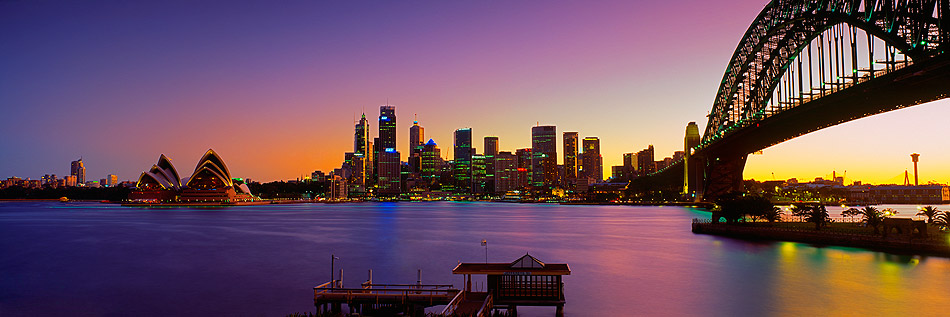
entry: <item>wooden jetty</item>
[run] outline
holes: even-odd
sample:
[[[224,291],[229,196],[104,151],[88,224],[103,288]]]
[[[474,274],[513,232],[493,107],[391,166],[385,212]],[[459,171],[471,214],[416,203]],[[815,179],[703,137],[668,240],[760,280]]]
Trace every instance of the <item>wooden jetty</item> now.
[[[458,300],[454,300],[443,310],[443,315],[455,314],[465,316],[488,316],[494,309],[506,309],[512,316],[517,316],[517,306],[556,306],[556,316],[563,316],[563,308],[565,301],[562,278],[563,275],[570,275],[570,267],[566,264],[545,263],[526,253],[521,258],[509,263],[461,263],[453,270],[453,274],[465,274],[465,289]],[[486,292],[471,292],[471,275],[486,275],[487,283]],[[478,308],[473,310],[475,306],[470,302],[482,299]]]
[[[565,264],[544,263],[528,254],[510,263],[460,263],[453,269],[452,273],[465,275],[465,290],[454,289],[453,285],[421,284],[421,279],[415,284],[373,284],[371,270],[369,279],[358,288],[344,288],[341,280],[334,280],[314,287],[314,303],[318,312],[342,313],[343,304],[347,305],[351,314],[356,313],[365,316],[404,314],[408,316],[425,316],[424,308],[441,305],[446,305],[441,316],[473,316],[480,317],[491,316],[493,311],[506,310],[510,316],[517,316],[517,306],[556,306],[556,316],[563,316],[563,309],[565,302],[562,276],[571,274],[569,266]],[[472,275],[486,275],[486,292],[472,292]]]
[[[358,288],[344,288],[342,280],[334,280],[314,287],[314,302],[318,313],[325,312],[341,313],[343,304],[347,305],[351,314],[356,313],[363,315],[393,315],[401,313],[411,316],[424,316],[424,308],[439,305],[447,305],[461,291],[448,284],[373,284],[372,279],[372,274],[370,270],[370,278]]]

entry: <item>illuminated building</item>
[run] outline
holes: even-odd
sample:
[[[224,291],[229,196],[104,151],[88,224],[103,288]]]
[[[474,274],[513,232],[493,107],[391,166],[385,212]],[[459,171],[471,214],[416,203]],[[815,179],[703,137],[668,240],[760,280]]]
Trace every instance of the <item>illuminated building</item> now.
[[[653,145],[649,145],[647,149],[642,150],[637,153],[637,169],[640,176],[644,176],[648,174],[652,173],[656,171],[656,163],[654,160],[654,149]]]
[[[692,158],[693,148],[699,145],[701,138],[699,134],[698,127],[695,122],[689,122],[685,131],[684,144],[684,177],[683,192],[697,198],[697,192],[701,190],[702,174],[702,164],[701,160]]]
[[[585,172],[585,176],[591,179],[595,182],[601,182],[603,179],[603,174],[602,157],[600,153],[600,142],[598,137],[585,137],[583,140],[583,169]]]
[[[411,173],[420,173],[421,169],[421,156],[424,145],[424,128],[419,125],[418,121],[414,121],[409,130],[409,153],[408,161]]]
[[[355,126],[354,133],[354,148],[353,153],[362,155],[362,158],[358,164],[353,166],[354,169],[360,169],[360,171],[354,171],[357,183],[365,187],[366,183],[372,174],[373,165],[372,160],[373,156],[371,152],[372,148],[370,140],[370,126],[364,112],[359,121]]]
[[[472,172],[472,188],[471,193],[482,194],[487,192],[487,157],[482,155],[473,155],[472,158],[471,168]]]
[[[555,186],[557,181],[557,175],[556,126],[536,126],[532,128],[532,158],[531,163],[532,167],[531,176],[531,185],[536,187]]]
[[[518,188],[521,189],[527,188],[530,184],[532,172],[532,158],[533,156],[531,148],[525,148],[516,150],[517,162],[517,170],[518,174],[517,183]]]
[[[117,175],[112,174],[108,174],[106,180],[106,185],[110,187],[113,187],[119,184],[118,183]]]
[[[78,182],[77,181],[77,177],[73,175],[67,175],[69,176],[64,176],[64,186],[69,187],[73,187],[77,186]]]
[[[86,173],[84,165],[81,157],[79,160],[71,162],[71,170],[70,175],[76,177],[76,184],[85,184],[85,179]]]
[[[510,152],[499,152],[494,157],[494,176],[495,180],[494,185],[494,191],[497,193],[505,193],[509,191],[519,190],[520,188],[518,181],[518,157]]]
[[[577,178],[577,171],[578,163],[577,165],[578,147],[578,132],[563,132],[563,146],[564,152],[563,156],[564,176],[565,183],[572,184],[573,180]]]
[[[441,151],[434,140],[430,139],[424,146],[421,155],[421,177],[428,188],[435,184],[440,183],[439,177],[441,173],[442,166],[445,164],[441,156]]]
[[[347,198],[348,194],[347,186],[347,182],[345,178],[339,175],[333,175],[330,184],[330,198],[335,199],[343,199]]]
[[[485,136],[484,139],[484,156],[493,156],[497,154],[499,149],[498,145],[499,140],[497,136]]]
[[[193,173],[184,185],[177,171],[167,156],[161,155],[157,164],[153,165],[148,171],[141,174],[136,184],[136,190],[130,193],[129,199],[133,201],[154,203],[179,201],[183,202],[202,203],[208,202],[231,203],[256,199],[250,192],[249,188],[239,179],[235,182],[223,160],[210,148],[199,161]]]
[[[396,141],[396,119],[395,106],[388,105],[380,106],[379,127],[379,139],[377,147],[379,151],[377,190],[378,195],[396,195],[400,193],[401,183],[400,153],[396,150],[397,146]]]
[[[623,173],[626,180],[630,180],[637,177],[637,164],[638,166],[637,157],[637,153],[623,153],[623,166],[624,170]]]
[[[455,131],[454,156],[454,169],[455,191],[459,193],[472,193],[472,172],[471,165],[474,152],[472,145],[472,128],[463,128]]]
[[[495,192],[494,188],[495,184],[495,174],[494,176],[495,169],[494,165],[495,161],[494,158],[498,153],[499,140],[497,136],[486,136],[484,139],[484,150],[483,150],[486,162],[485,188],[485,192],[490,193]]]

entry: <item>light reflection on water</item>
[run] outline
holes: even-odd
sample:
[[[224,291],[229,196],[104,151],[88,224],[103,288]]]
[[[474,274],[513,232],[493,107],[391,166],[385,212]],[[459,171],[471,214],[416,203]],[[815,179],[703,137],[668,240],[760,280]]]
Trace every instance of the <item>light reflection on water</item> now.
[[[709,217],[704,211],[678,207],[574,206],[485,203],[403,203],[257,206],[216,209],[132,209],[109,205],[32,202],[0,202],[0,316],[68,313],[82,315],[279,315],[312,310],[312,287],[329,279],[329,254],[340,256],[336,267],[345,269],[346,286],[356,287],[372,268],[376,283],[415,283],[417,269],[422,269],[423,283],[449,283],[461,287],[461,278],[450,274],[457,261],[482,262],[485,255],[479,241],[488,239],[490,261],[511,261],[528,252],[544,261],[569,263],[573,274],[565,278],[567,315],[859,315],[908,314],[940,315],[950,309],[950,301],[945,300],[950,288],[950,259],[891,255],[851,248],[822,247],[786,242],[753,242],[690,233],[690,219]],[[523,316],[553,316],[553,308],[518,309]]]

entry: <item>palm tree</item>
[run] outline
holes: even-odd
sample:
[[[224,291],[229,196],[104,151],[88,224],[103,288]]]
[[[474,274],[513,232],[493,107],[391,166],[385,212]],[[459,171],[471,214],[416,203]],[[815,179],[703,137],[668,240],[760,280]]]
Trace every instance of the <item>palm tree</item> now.
[[[858,215],[862,216],[862,223],[873,228],[875,234],[879,233],[878,227],[883,223],[883,219],[889,216],[897,213],[897,212],[889,208],[883,211],[871,206],[867,206],[861,209],[853,209],[857,212],[853,215]]]
[[[934,217],[938,212],[941,212],[935,207],[931,206],[927,206],[923,208],[922,208],[920,212],[916,214],[919,215],[923,215],[927,216],[928,220],[927,222],[929,223],[933,223]]]
[[[812,206],[808,206],[800,207],[795,208],[794,212],[799,216],[803,216],[806,222],[810,222],[815,223],[816,230],[820,230],[820,228],[831,220],[826,209],[823,205],[816,205]]]
[[[860,213],[860,211],[856,208],[853,207],[846,210],[842,211],[841,215],[845,217],[850,217],[852,221],[850,222],[854,222],[853,220],[854,216],[859,215]]]
[[[762,215],[762,217],[770,223],[778,221],[781,219],[781,211],[779,207],[773,206],[769,209],[765,211]]]
[[[937,212],[934,217],[932,224],[938,226],[941,230],[945,230],[950,229],[950,211],[943,211],[941,212]]]

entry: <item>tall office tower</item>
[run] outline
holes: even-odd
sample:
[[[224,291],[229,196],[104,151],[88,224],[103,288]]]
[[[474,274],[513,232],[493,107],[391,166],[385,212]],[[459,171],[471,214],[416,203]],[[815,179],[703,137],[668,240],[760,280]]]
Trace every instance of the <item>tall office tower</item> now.
[[[649,145],[647,149],[642,150],[637,153],[637,169],[640,176],[644,176],[648,174],[652,173],[656,171],[656,163],[654,160],[654,149],[653,145]]]
[[[509,152],[499,152],[494,157],[494,173],[495,177],[494,190],[497,193],[503,194],[507,192],[519,189],[518,184],[518,163],[517,156]]]
[[[472,132],[471,128],[463,128],[455,131],[454,156],[454,169],[455,191],[461,193],[471,193],[472,187],[472,168],[471,170],[472,157],[475,151],[472,147]]]
[[[483,154],[486,158],[486,169],[485,184],[486,192],[491,193],[495,192],[494,185],[495,187],[495,177],[494,158],[498,153],[498,136],[486,136],[484,139],[484,152]]]
[[[636,177],[637,165],[638,164],[637,159],[637,153],[623,153],[623,169],[624,169],[623,173],[626,179],[626,180],[630,180]]]
[[[397,146],[396,141],[396,117],[395,106],[388,105],[380,106],[379,127],[379,154],[378,170],[377,193],[384,195],[395,195],[400,193],[401,181],[400,153],[396,150]]]
[[[596,182],[599,182],[603,180],[603,174],[602,157],[600,153],[600,142],[598,137],[585,137],[582,142],[583,144],[583,170],[586,171],[586,176]]]
[[[367,175],[371,175],[371,179],[367,181],[367,185],[369,188],[370,184],[374,187],[376,187],[378,183],[379,171],[379,153],[381,153],[379,137],[375,137],[369,145],[373,152],[371,162],[372,160],[372,172]]]
[[[370,138],[370,129],[369,122],[364,113],[363,113],[359,122],[355,125],[354,136],[354,148],[353,153],[362,155],[362,158],[358,164],[363,166],[352,166],[353,170],[360,169],[360,171],[354,171],[359,176],[358,185],[365,186],[368,179],[371,178],[373,166],[372,161],[373,156]]]
[[[421,149],[425,144],[424,137],[424,127],[420,126],[418,121],[415,120],[409,130],[409,151],[412,152],[417,149]]]
[[[119,184],[118,183],[117,175],[112,174],[108,174],[106,179],[107,181],[106,185],[110,187],[113,187]]]
[[[532,172],[532,160],[533,156],[531,148],[525,148],[516,150],[518,173],[517,186],[519,190],[522,189],[527,188],[530,184]]]
[[[498,154],[498,144],[499,140],[497,136],[485,136],[484,139],[484,156],[493,156]]]
[[[413,121],[413,126],[410,127],[409,132],[409,150],[408,154],[409,172],[417,174],[421,172],[422,153],[424,145],[424,128],[419,125],[418,121]]]
[[[487,157],[483,155],[473,155],[472,158],[471,168],[472,172],[472,193],[479,194],[483,194],[487,192],[487,164]]]
[[[556,130],[556,126],[536,126],[532,128],[532,164],[531,185],[539,187],[544,186],[553,186],[557,185],[557,169]]]
[[[444,163],[441,155],[441,151],[434,140],[430,139],[423,147],[421,165],[421,171],[420,175],[422,179],[430,189],[435,184],[439,183],[439,178],[442,166]]]
[[[565,182],[569,184],[573,184],[573,180],[577,178],[577,174],[578,138],[578,132],[563,132],[563,147],[564,151],[563,158],[564,174]]]
[[[699,145],[701,139],[696,122],[689,122],[686,128],[684,140],[684,150],[685,154],[684,161],[684,188],[683,192],[692,196],[697,200],[702,198],[700,194],[702,177],[702,164],[701,160],[692,157],[693,153],[693,148]]]
[[[70,175],[76,177],[77,184],[85,184],[85,169],[84,164],[81,157],[79,160],[71,162],[71,170]]]

